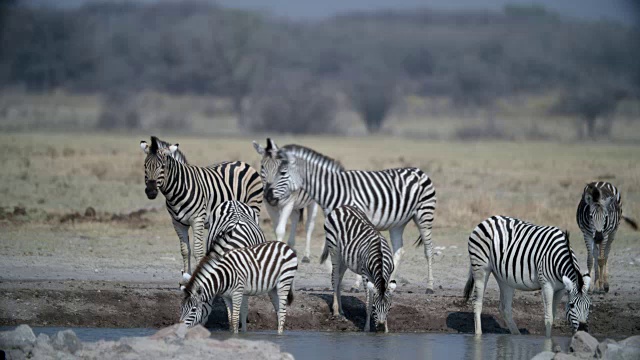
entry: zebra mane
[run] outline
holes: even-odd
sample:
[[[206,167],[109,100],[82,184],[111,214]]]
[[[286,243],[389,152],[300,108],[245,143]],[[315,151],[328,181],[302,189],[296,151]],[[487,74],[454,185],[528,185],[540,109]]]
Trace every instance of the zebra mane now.
[[[584,282],[578,266],[576,257],[571,248],[570,243],[569,235],[570,235],[568,230],[566,230],[562,233],[564,233],[565,242],[570,257],[572,269],[576,276],[577,288],[579,292],[583,288]]]
[[[283,156],[284,152],[290,152],[298,157],[302,157],[304,159],[315,163],[320,162],[328,163],[339,170],[344,171],[344,167],[341,162],[318,152],[314,150],[301,145],[291,144],[281,147],[278,151],[278,159],[286,162],[287,160],[285,156]]]
[[[216,262],[220,261],[220,256],[212,252],[203,257],[197,266],[185,287],[185,297],[191,296],[188,294],[192,294],[195,286],[197,275],[201,272],[206,270],[203,269],[206,263],[212,262]]]
[[[163,149],[168,149],[172,144],[168,142],[162,140],[155,136],[151,136],[151,140],[150,153],[156,155],[158,150]],[[172,157],[178,161],[184,164],[188,164],[186,157],[182,151],[178,148],[172,156]]]

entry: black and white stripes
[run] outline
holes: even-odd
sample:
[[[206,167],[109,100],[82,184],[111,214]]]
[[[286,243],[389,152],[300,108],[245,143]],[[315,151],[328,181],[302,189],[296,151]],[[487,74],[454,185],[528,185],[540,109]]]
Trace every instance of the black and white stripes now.
[[[342,278],[347,268],[364,277],[366,288],[366,318],[364,331],[369,331],[372,311],[373,310],[374,324],[384,326],[384,331],[388,333],[387,314],[391,305],[391,295],[396,286],[396,282],[389,279],[394,269],[392,253],[387,241],[375,228],[362,211],[354,207],[345,205],[334,209],[327,217],[325,221],[326,243],[320,262],[324,262],[330,253],[332,264],[332,284],[334,289],[333,310],[333,316],[343,315],[340,291]]]
[[[165,196],[167,209],[171,217],[176,232],[180,240],[180,244],[183,261],[183,274],[191,271],[191,251],[188,232],[190,226],[193,231],[193,246],[196,262],[205,256],[204,236],[204,229],[213,208],[222,201],[229,200],[238,200],[246,203],[259,213],[262,200],[262,185],[259,174],[247,164],[239,161],[233,162],[226,162],[206,167],[192,166],[174,159],[178,151],[178,145],[160,147],[161,142],[155,137],[151,137],[151,146],[142,140],[141,147],[147,155],[144,163],[145,171],[145,191],[149,199],[155,199],[159,190]]]
[[[546,337],[550,336],[552,323],[555,318],[557,304],[565,292],[568,293],[566,317],[574,331],[586,329],[586,325],[591,301],[588,295],[590,280],[589,274],[581,275],[575,256],[570,246],[568,234],[553,226],[538,226],[513,218],[502,216],[493,216],[480,223],[469,236],[468,247],[471,265],[464,295],[467,300],[474,291],[475,334],[481,334],[481,315],[484,292],[489,275],[493,274],[497,281],[500,289],[500,311],[513,335],[520,333],[512,317],[511,306],[515,289],[527,291],[542,290],[544,306]]]
[[[182,302],[180,321],[190,327],[205,322],[211,311],[211,302],[214,297],[218,296],[222,297],[227,307],[230,327],[237,334],[239,319],[242,323],[242,330],[246,331],[246,319],[248,311],[248,296],[259,295],[268,293],[277,314],[278,328],[278,334],[283,332],[286,314],[286,306],[293,301],[293,283],[298,264],[295,252],[283,242],[267,242],[251,247],[231,250],[220,256],[209,254],[199,264],[190,280],[184,289],[184,298]]]
[[[630,226],[637,230],[638,226],[633,220],[623,215],[621,195],[615,186],[607,182],[592,182],[585,186],[576,214],[577,222],[583,234],[587,249],[587,264],[590,275],[592,271],[594,257],[597,256],[598,262],[595,269],[594,286],[595,291],[609,291],[607,259],[621,219],[625,220]]]
[[[249,247],[262,243],[266,241],[264,234],[259,225],[259,220],[258,215],[250,206],[238,201],[233,200],[222,202],[214,208],[211,216],[212,220],[208,235],[207,246],[208,251],[216,255],[221,256],[226,251],[238,248]]]

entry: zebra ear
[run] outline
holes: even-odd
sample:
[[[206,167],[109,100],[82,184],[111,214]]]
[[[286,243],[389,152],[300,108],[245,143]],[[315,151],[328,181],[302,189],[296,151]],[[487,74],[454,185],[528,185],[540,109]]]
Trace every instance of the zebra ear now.
[[[173,154],[178,150],[179,144],[174,144],[169,147],[170,153]]]
[[[582,290],[583,293],[587,293],[590,287],[591,279],[589,274],[588,273],[583,275],[583,280],[584,284]]]
[[[377,291],[374,284],[372,284],[374,283],[370,281],[368,282],[367,283],[367,287],[368,289],[373,291],[375,292]]]
[[[566,276],[563,276],[563,279],[562,279],[565,286],[565,289],[569,292],[571,292],[574,288],[575,286],[572,280]]]
[[[259,144],[254,140],[253,142],[253,146],[257,153],[260,155],[264,156],[265,154],[265,149]]]
[[[267,144],[266,151],[276,152],[278,149],[278,147],[275,142],[271,138],[267,138]]]
[[[145,154],[148,154],[149,152],[149,146],[146,141],[145,142],[144,140],[140,142],[140,146],[142,150]]]
[[[393,292],[396,288],[397,285],[395,280],[391,280],[389,283],[388,288],[390,292]]]

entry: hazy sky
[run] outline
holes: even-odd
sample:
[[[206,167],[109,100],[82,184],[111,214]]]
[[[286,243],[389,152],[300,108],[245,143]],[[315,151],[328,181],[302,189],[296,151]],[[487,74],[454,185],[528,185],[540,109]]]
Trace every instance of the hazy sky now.
[[[638,22],[640,13],[640,0],[540,0],[534,1],[518,0],[363,0],[208,0],[231,7],[268,10],[276,15],[294,18],[318,18],[341,12],[354,10],[391,9],[409,9],[419,7],[427,7],[435,9],[488,9],[499,10],[506,4],[512,3],[523,4],[541,4],[550,9],[566,15],[589,19],[607,19],[621,21],[627,23]],[[37,3],[54,4],[77,5],[90,0],[25,0]],[[140,1],[151,2],[158,0],[136,0]]]

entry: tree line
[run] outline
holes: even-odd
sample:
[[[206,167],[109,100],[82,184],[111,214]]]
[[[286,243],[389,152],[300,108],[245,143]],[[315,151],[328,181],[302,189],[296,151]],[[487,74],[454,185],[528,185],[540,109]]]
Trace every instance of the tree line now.
[[[620,99],[638,97],[640,86],[640,38],[639,29],[611,22],[587,22],[566,18],[537,6],[507,6],[501,11],[437,11],[426,9],[413,10],[353,12],[317,21],[306,22],[278,18],[257,12],[224,8],[211,3],[194,1],[146,3],[119,1],[92,2],[78,8],[27,7],[14,0],[0,4],[0,87],[20,87],[33,92],[46,92],[58,89],[102,94],[114,104],[127,99],[126,94],[152,90],[174,94],[202,94],[229,98],[242,128],[294,132],[326,131],[335,114],[339,102],[344,101],[359,114],[370,131],[377,131],[398,98],[407,94],[446,97],[458,108],[478,108],[491,110],[500,97],[522,94],[541,94],[556,90],[561,96],[551,112],[580,116],[583,136],[596,136],[599,130],[596,121],[614,110]]]

